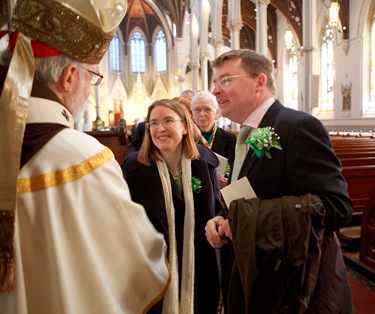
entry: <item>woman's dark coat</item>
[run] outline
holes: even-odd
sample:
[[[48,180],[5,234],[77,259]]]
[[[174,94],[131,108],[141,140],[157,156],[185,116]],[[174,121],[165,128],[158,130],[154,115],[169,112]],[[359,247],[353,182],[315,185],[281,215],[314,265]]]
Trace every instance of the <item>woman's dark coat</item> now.
[[[208,220],[214,217],[217,213],[223,209],[216,173],[216,168],[218,165],[217,157],[207,148],[202,145],[198,145],[200,156],[198,160],[191,160],[192,177],[193,176],[201,180],[202,189],[199,193],[193,192],[195,212],[195,300],[194,313],[200,314],[216,313],[216,308],[218,303],[220,286],[218,268],[215,250],[208,242],[205,235],[205,227]],[[169,248],[169,239],[168,224],[163,189],[156,163],[152,163],[151,167],[141,165],[137,160],[138,152],[130,155],[123,161],[122,170],[129,187],[132,199],[136,202],[142,204],[145,208],[149,218],[159,232],[164,234],[166,242]],[[172,192],[175,211],[176,229],[176,233],[179,261],[179,265],[181,262],[183,236],[183,230],[184,200],[178,195],[176,186],[174,181],[171,177]]]

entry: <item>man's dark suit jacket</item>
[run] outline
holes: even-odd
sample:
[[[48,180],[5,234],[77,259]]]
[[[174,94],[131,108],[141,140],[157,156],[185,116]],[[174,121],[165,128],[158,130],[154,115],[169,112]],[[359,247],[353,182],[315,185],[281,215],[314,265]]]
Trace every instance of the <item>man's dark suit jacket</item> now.
[[[230,133],[226,131],[219,127],[218,126],[215,136],[214,141],[211,148],[214,152],[228,159],[228,163],[232,166],[234,161],[235,148],[236,142],[236,136],[232,133]]]
[[[259,159],[250,148],[239,173],[239,178],[247,176],[257,196],[266,199],[288,196],[300,196],[309,193],[317,195],[322,199],[326,212],[325,226],[326,232],[338,230],[350,221],[353,208],[352,203],[347,191],[347,185],[342,173],[341,164],[332,147],[329,133],[319,120],[309,114],[284,107],[279,101],[275,101],[266,113],[260,123],[259,128],[271,126],[280,137],[279,141],[282,147],[282,151],[275,149],[270,150],[272,160],[264,156]]]
[[[328,132],[319,120],[309,114],[284,107],[279,101],[275,101],[273,105],[269,108],[259,125],[259,128],[271,126],[279,136],[282,150],[270,149],[272,160],[266,157],[258,158],[251,149],[247,154],[239,174],[238,178],[246,176],[258,197],[264,199],[274,199],[286,196],[300,196],[310,193],[319,196],[324,206],[325,214],[324,226],[326,235],[344,226],[350,221],[352,213],[352,203],[347,191],[347,184],[342,174],[340,161],[333,150]],[[230,244],[224,251],[229,251],[225,255],[222,251],[223,263],[224,292],[226,292],[228,275],[231,271],[231,253]],[[241,292],[235,290],[229,293],[229,299],[236,298]]]
[[[215,313],[218,302],[220,284],[218,267],[216,257],[215,249],[211,247],[206,238],[205,233],[205,226],[208,220],[216,216],[219,211],[223,210],[216,172],[216,168],[218,165],[218,160],[211,150],[202,145],[198,145],[200,156],[198,160],[192,160],[191,165],[192,175],[201,180],[202,189],[199,193],[193,192],[195,213],[195,308],[194,313]],[[128,184],[131,194],[132,200],[143,205],[149,218],[159,232],[164,234],[167,245],[169,246],[169,237],[168,226],[163,189],[156,163],[153,162],[151,168],[140,164],[137,160],[138,153],[128,155],[122,165],[122,169],[125,179]],[[178,194],[174,180],[171,178],[172,191],[175,210],[176,230],[176,235],[179,259],[179,264],[181,265],[183,230],[183,216],[185,208],[184,201]]]

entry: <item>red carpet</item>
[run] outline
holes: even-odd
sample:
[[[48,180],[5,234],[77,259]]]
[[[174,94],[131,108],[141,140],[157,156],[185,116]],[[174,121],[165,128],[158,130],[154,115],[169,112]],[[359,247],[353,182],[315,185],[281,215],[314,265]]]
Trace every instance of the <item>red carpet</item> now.
[[[354,306],[354,314],[375,314],[375,292],[371,291],[371,290],[360,283],[349,275],[349,280],[352,291],[353,300]]]

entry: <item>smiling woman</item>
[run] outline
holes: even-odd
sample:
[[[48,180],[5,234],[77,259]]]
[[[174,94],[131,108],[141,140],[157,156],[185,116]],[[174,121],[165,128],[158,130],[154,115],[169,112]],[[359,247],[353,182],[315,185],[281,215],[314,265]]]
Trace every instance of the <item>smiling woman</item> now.
[[[168,159],[170,165],[173,169],[177,168],[176,164],[180,162],[183,151],[189,158],[194,159],[198,157],[198,153],[196,148],[196,144],[200,137],[200,132],[193,122],[185,106],[173,100],[167,99],[162,99],[154,102],[148,109],[148,113],[146,119],[150,131],[145,133],[143,142],[138,157],[140,161],[146,165],[150,165],[150,161],[155,161],[159,159],[161,154],[163,158]]]
[[[187,109],[184,105],[169,99],[163,99],[154,102],[149,108],[146,120],[147,127],[142,145],[139,152],[131,154],[126,158],[122,165],[124,177],[128,184],[133,201],[140,202],[144,206],[149,217],[158,231],[164,234],[168,250],[168,257],[172,274],[172,281],[163,302],[159,303],[152,309],[152,313],[161,313],[164,306],[174,312],[215,314],[219,303],[219,269],[217,264],[215,251],[208,243],[205,238],[204,227],[207,221],[223,208],[216,173],[218,159],[209,149],[196,143],[200,138],[200,131],[194,123]],[[145,195],[141,186],[147,186],[149,192]]]

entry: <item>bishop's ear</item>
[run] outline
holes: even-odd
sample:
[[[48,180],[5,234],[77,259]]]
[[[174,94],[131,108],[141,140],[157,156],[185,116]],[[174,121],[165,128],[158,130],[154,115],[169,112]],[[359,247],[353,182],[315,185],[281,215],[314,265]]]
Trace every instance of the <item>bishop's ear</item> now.
[[[65,92],[71,91],[78,82],[80,80],[80,76],[79,69],[76,64],[68,64],[64,69],[62,74],[60,78],[60,81],[61,85]]]

